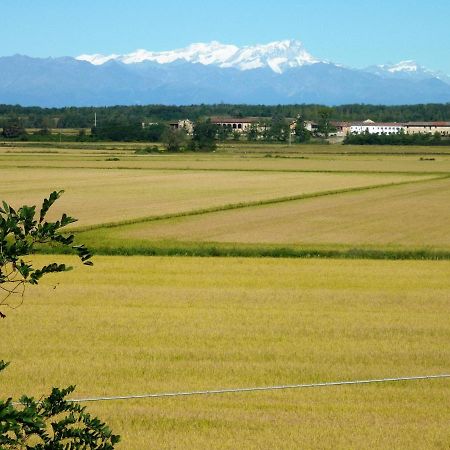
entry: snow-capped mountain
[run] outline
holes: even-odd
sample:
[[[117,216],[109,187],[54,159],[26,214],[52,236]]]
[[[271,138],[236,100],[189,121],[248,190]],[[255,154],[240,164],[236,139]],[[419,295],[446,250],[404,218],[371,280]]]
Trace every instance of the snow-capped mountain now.
[[[21,55],[0,58],[0,103],[45,106],[97,106],[121,104],[175,104],[218,103],[282,104],[309,103],[332,105],[353,103],[382,104],[450,103],[450,77],[429,70],[412,61],[370,67],[363,70],[323,61],[311,55],[298,40],[285,40],[262,45],[242,47],[217,42],[192,44],[183,49],[159,52],[140,50],[124,55],[115,54],[107,55],[96,54],[57,58],[32,58]]]
[[[247,46],[240,48],[234,45],[220,43],[216,41],[208,43],[198,43],[192,44],[185,48],[171,51],[154,52],[141,49],[131,53],[123,55],[111,54],[112,55],[90,54],[79,55],[76,59],[89,62],[95,65],[101,65],[109,61],[119,61],[125,64],[133,64],[148,61],[165,64],[181,61],[206,65],[213,65],[223,68],[236,68],[240,70],[250,70],[260,68],[269,68],[277,73],[282,73],[288,68],[298,67],[309,64],[319,63],[320,61],[307,52],[300,41],[292,40],[282,40],[263,45]]]

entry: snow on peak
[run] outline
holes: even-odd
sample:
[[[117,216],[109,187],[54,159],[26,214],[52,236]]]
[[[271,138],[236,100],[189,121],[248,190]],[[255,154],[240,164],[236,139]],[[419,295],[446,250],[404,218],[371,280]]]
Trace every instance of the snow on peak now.
[[[112,54],[113,55],[92,54],[84,54],[77,57],[75,58],[78,60],[86,61],[94,65],[101,65],[111,60],[115,60],[115,59],[119,58],[120,55]]]
[[[307,52],[304,48],[301,42],[293,40],[284,40],[263,45],[249,46],[241,48],[233,57],[223,63],[220,67],[236,67],[242,70],[247,70],[251,68],[264,67],[268,67],[277,73],[281,73],[287,68],[298,67],[307,64],[312,64],[320,62]]]
[[[224,45],[214,41],[209,44],[204,44],[200,43],[192,44],[186,48],[172,51],[154,52],[143,50],[138,50],[130,54],[119,56],[117,59],[126,64],[139,63],[145,61],[151,61],[163,64],[171,63],[177,60],[184,60],[188,62],[199,63],[206,65],[220,63],[236,52],[237,47],[230,45]]]
[[[402,61],[396,64],[390,65],[384,65],[378,66],[382,69],[387,71],[391,73],[406,72],[417,72],[421,70],[422,69],[420,65],[414,61],[410,60],[405,60],[407,61]]]
[[[320,62],[306,51],[301,42],[293,40],[282,40],[263,45],[247,46],[240,48],[234,45],[224,44],[214,41],[207,43],[194,43],[185,48],[171,51],[154,52],[141,49],[125,55],[106,55],[96,54],[90,55],[86,54],[80,55],[75,59],[86,61],[96,65],[101,65],[109,61],[114,60],[127,64],[140,63],[146,61],[152,61],[161,64],[166,64],[179,60],[206,65],[215,65],[223,68],[232,67],[242,70],[249,70],[263,67],[267,67],[277,73],[282,73],[286,68],[297,67],[307,64],[312,64]]]
[[[414,61],[410,60],[406,60],[395,64],[388,64],[373,66],[364,69],[368,72],[384,77],[391,77],[405,79],[405,78],[419,80],[423,80],[431,78],[437,78],[447,83],[449,82],[449,77],[442,73],[430,70]]]

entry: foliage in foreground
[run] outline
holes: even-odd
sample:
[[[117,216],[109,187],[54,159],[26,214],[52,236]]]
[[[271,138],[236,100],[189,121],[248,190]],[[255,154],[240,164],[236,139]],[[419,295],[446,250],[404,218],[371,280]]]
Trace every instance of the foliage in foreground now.
[[[67,400],[66,396],[74,391],[74,386],[70,386],[62,390],[54,388],[49,396],[40,400],[36,400],[32,397],[22,396],[18,405],[12,402],[12,399],[0,400],[0,448],[5,450],[22,448],[39,450],[88,449],[97,449],[108,450],[113,449],[115,444],[119,442],[119,436],[113,434],[106,424],[86,412],[85,407]],[[5,367],[4,363],[0,361],[0,366]]]
[[[26,284],[36,285],[43,276],[50,273],[63,272],[72,269],[64,264],[52,263],[38,269],[33,267],[30,261],[25,261],[23,257],[32,253],[36,244],[59,244],[65,247],[70,247],[74,240],[74,235],[65,236],[59,233],[60,229],[76,221],[77,220],[65,214],[56,222],[49,222],[45,220],[49,209],[64,191],[50,193],[49,199],[45,199],[37,216],[36,206],[22,206],[17,211],[4,201],[0,210],[0,289],[5,296],[0,301],[0,307],[13,307],[10,301],[18,296],[22,299]],[[92,265],[90,252],[82,245],[73,246],[84,265]],[[4,314],[0,309],[0,317],[5,318]]]
[[[14,403],[11,398],[0,400],[0,449],[64,450],[69,449],[99,449],[106,450],[113,449],[120,438],[112,433],[105,423],[85,412],[85,408],[66,399],[66,396],[74,391],[74,385],[64,389],[54,388],[48,397],[39,400],[23,395],[18,403]],[[35,244],[57,244],[70,248],[74,239],[73,235],[66,236],[59,233],[60,229],[77,220],[65,214],[55,222],[47,222],[45,218],[50,208],[63,192],[54,191],[43,203],[38,216],[36,212],[36,206],[22,206],[17,211],[4,201],[0,210],[0,290],[4,297],[0,301],[0,307],[14,307],[10,301],[19,295],[19,306],[22,300],[26,284],[37,285],[42,277],[50,273],[67,271],[71,268],[64,264],[52,263],[37,269],[22,258],[32,253]],[[92,265],[90,252],[82,245],[72,247],[85,265]],[[0,372],[9,364],[0,360]],[[6,317],[0,310],[0,318]]]

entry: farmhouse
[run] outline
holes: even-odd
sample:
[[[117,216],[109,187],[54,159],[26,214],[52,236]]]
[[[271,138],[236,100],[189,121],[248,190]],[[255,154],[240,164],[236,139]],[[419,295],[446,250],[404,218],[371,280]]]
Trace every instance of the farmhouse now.
[[[168,125],[173,129],[184,129],[190,136],[193,132],[194,127],[194,123],[192,121],[188,119],[183,119],[185,120],[180,120],[176,122],[172,122]]]
[[[225,128],[229,128],[230,131],[235,131],[243,133],[248,131],[253,124],[258,124],[260,119],[255,117],[240,118],[222,117],[213,117],[210,121],[214,124]]]
[[[450,136],[450,122],[410,122],[405,125],[405,132],[408,134],[420,134],[420,133],[424,134],[428,133],[433,134],[438,133],[442,136]]]
[[[307,120],[306,119],[303,123],[306,130],[310,132],[316,132],[318,128],[318,124],[315,122]],[[295,134],[295,131],[297,123],[299,119],[298,118],[296,119],[286,119],[289,123],[291,131],[291,134]]]
[[[335,121],[331,121],[330,123],[332,127],[336,128],[336,135],[339,136],[345,136],[349,133],[351,132],[351,128],[352,124],[349,122]]]
[[[318,123],[311,121],[308,120],[304,122],[305,126],[306,129],[311,132],[314,132],[318,130]]]

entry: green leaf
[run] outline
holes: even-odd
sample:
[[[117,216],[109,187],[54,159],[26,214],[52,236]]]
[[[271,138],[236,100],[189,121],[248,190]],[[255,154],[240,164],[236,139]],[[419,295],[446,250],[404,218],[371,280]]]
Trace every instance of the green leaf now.
[[[50,208],[54,203],[64,192],[65,191],[62,190],[58,191],[53,191],[50,195],[48,199],[44,199],[40,213],[40,216],[39,223],[42,223],[47,213]]]

